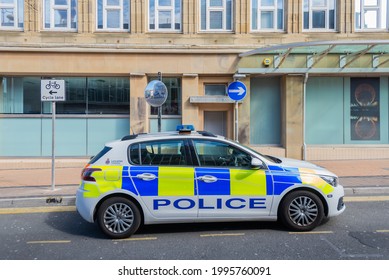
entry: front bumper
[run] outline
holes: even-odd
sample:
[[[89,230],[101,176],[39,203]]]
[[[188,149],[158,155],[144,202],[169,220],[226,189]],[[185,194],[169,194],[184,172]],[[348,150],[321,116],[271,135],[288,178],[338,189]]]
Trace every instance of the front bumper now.
[[[328,217],[331,217],[339,215],[345,211],[346,207],[344,203],[343,202],[344,193],[344,189],[342,185],[337,185],[334,189],[334,191],[326,196],[326,198],[328,205]]]

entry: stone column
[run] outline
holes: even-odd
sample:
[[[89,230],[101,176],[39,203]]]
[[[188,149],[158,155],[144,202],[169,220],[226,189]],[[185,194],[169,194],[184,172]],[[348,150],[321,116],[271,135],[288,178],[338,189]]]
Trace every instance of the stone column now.
[[[303,135],[303,90],[304,76],[296,76],[288,75],[283,77],[282,100],[282,132],[282,141],[286,151],[286,157],[289,157],[297,159],[302,159]]]
[[[130,133],[144,133],[149,132],[149,106],[146,101],[144,95],[144,91],[147,85],[147,76],[144,74],[131,74],[130,79]]]
[[[199,116],[199,110],[198,106],[190,103],[190,96],[193,95],[195,96],[198,95],[199,89],[199,79],[197,74],[184,74],[182,80],[182,124],[193,124],[196,130],[201,130],[202,124],[200,123]]]

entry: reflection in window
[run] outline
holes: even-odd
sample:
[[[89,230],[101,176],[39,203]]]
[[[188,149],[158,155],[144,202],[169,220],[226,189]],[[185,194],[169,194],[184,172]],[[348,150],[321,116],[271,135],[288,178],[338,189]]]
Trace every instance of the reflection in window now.
[[[44,27],[47,29],[77,30],[77,0],[44,0]]]
[[[149,0],[149,29],[152,31],[180,31],[182,27],[182,0]]]
[[[303,12],[304,12],[303,22],[303,26],[305,30],[335,30],[335,14],[336,0],[304,0]]]
[[[252,0],[252,30],[284,30],[284,0]]]
[[[205,140],[193,140],[194,145],[196,153],[200,166],[206,166],[221,167],[225,166],[236,167],[250,167],[251,161],[251,156],[248,154],[234,147],[222,142]]]
[[[116,30],[120,31],[121,30],[129,30],[130,26],[130,0],[97,0],[97,30],[109,30],[111,31]]]
[[[135,164],[148,165],[164,165],[168,166],[181,165],[187,165],[188,163],[186,157],[184,142],[183,140],[166,140],[162,141],[153,141],[136,144],[130,146],[129,151],[130,161]]]
[[[387,20],[387,11],[388,7],[387,4],[387,0],[381,0],[383,1],[375,0],[355,0],[355,19],[356,29],[362,30],[367,29],[388,29]]]
[[[24,21],[24,1],[20,0],[0,0],[0,28],[3,29],[22,29],[24,25],[23,23]]]
[[[201,22],[201,31],[232,31],[233,1],[231,0],[200,0]]]
[[[57,102],[57,114],[129,114],[129,82],[128,78],[119,78],[97,77],[90,78],[80,77],[59,77],[55,79],[61,79],[65,80],[65,87],[66,101],[62,102]],[[5,77],[0,79],[0,113],[7,114],[40,114],[51,113],[51,102],[41,102],[40,89],[40,77]]]
[[[179,78],[163,78],[162,81],[166,86],[167,87],[168,95],[166,102],[162,105],[162,115],[181,115],[181,79]],[[150,105],[151,109],[151,115],[157,115],[158,113],[158,108],[156,107],[151,107]],[[152,80],[158,79],[155,76],[154,78],[150,78],[150,82]]]

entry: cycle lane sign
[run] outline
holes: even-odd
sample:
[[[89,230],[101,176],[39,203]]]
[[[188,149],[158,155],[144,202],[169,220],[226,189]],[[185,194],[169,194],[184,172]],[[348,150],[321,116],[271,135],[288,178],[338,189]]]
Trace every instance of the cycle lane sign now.
[[[41,80],[41,101],[55,101],[53,102],[62,101],[66,101],[65,92],[65,81],[63,80],[55,80],[49,79],[51,80]]]

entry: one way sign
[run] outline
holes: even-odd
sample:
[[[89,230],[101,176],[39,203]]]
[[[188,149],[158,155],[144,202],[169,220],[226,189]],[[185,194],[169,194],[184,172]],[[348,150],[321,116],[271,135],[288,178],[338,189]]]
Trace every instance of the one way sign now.
[[[230,83],[227,90],[228,94],[228,95],[232,100],[236,101],[240,101],[244,99],[246,95],[246,88],[245,84],[239,81],[235,81],[231,83]]]
[[[41,101],[65,101],[65,81],[63,80],[41,80]]]

